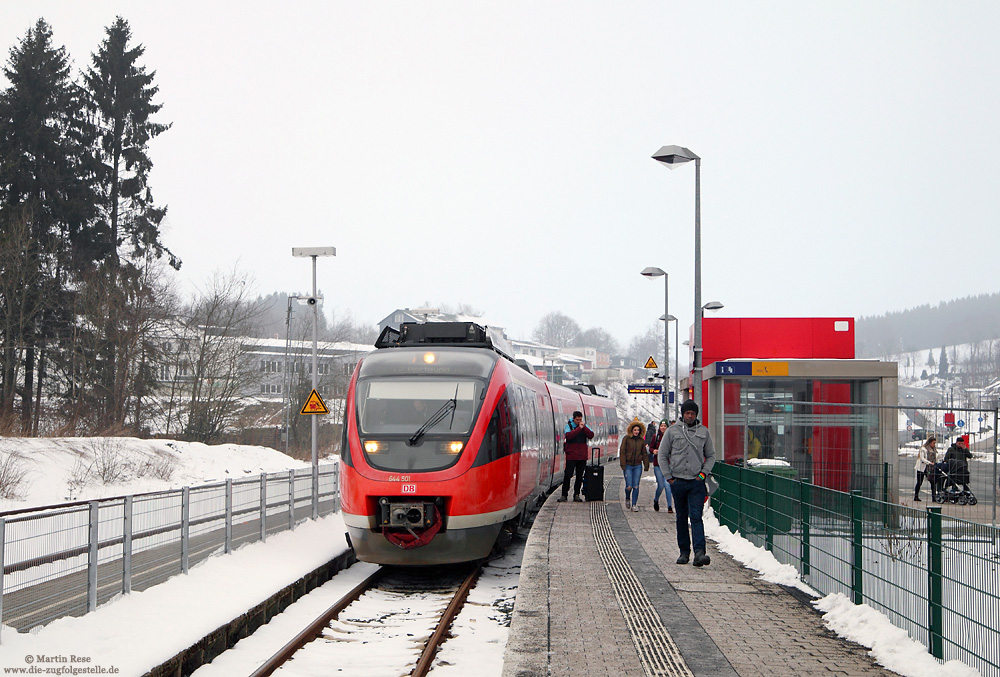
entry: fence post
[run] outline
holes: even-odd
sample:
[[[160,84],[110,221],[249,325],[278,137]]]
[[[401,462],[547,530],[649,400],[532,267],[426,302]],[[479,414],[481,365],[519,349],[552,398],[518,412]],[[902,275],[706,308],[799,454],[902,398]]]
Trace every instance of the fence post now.
[[[123,520],[123,567],[122,590],[123,594],[129,594],[131,590],[132,560],[132,545],[133,531],[132,526],[133,500],[133,496],[130,495],[125,498]]]
[[[190,491],[188,486],[182,487],[182,501],[181,508],[182,512],[181,527],[181,569],[182,573],[187,574],[189,570],[189,543],[190,521]]]
[[[294,529],[295,523],[295,471],[293,469],[288,471],[288,492],[289,496],[288,503],[288,529],[290,530]]]
[[[799,497],[802,535],[801,542],[801,576],[804,578],[810,575],[810,529],[811,513],[812,487],[806,480],[799,480]]]
[[[5,564],[5,539],[6,535],[5,530],[5,520],[0,517],[0,629],[3,625],[3,596],[4,582],[3,575]]]
[[[943,592],[942,581],[943,577],[942,562],[942,522],[941,507],[929,507],[927,511],[928,527],[928,555],[929,627],[930,651],[935,658],[943,659]]]
[[[92,500],[89,505],[88,582],[88,594],[87,609],[88,613],[97,609],[97,577],[99,532],[99,503]]]
[[[260,514],[259,518],[260,524],[260,532],[259,536],[261,542],[266,541],[266,521],[267,499],[267,474],[262,472],[260,476],[259,499],[260,497]]]
[[[737,530],[746,536],[746,530],[744,524],[744,494],[745,468],[741,466],[737,466],[738,487],[737,510]]]
[[[893,521],[894,511],[890,507],[889,501],[890,497],[889,486],[891,464],[887,462],[883,462],[882,499],[883,525],[887,528],[893,525]]]
[[[773,473],[765,472],[764,475],[764,512],[765,548],[768,552],[773,550],[774,527],[773,502]]]
[[[863,497],[860,490],[853,490],[851,494],[852,521],[853,525],[852,550],[852,601],[856,604],[863,604],[863,556],[864,552],[863,545],[863,522],[864,512]]]
[[[233,516],[233,492],[232,494],[233,484],[232,479],[226,479],[225,502],[225,553],[228,554],[232,552],[232,538]]]

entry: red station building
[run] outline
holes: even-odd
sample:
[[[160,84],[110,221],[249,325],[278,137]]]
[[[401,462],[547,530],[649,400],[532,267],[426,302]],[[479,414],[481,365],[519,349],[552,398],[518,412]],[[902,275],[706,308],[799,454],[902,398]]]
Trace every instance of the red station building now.
[[[878,406],[897,404],[897,363],[855,359],[854,318],[704,318],[702,333],[703,355],[702,419],[713,435],[721,461],[769,464],[765,459],[788,462],[795,470],[795,476],[811,480],[814,484],[840,490],[865,489],[884,481],[884,464],[895,461],[898,422],[895,410]],[[894,478],[888,478],[895,496]]]

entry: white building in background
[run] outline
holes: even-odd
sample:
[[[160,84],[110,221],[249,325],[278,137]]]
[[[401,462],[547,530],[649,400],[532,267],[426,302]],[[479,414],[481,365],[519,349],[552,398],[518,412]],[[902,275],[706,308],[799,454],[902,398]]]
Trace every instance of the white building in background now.
[[[243,339],[242,348],[260,373],[259,382],[246,392],[246,396],[255,396],[263,400],[280,401],[290,394],[294,396],[296,385],[303,381],[311,385],[312,373],[312,341],[288,341],[277,339]],[[317,342],[317,390],[324,399],[343,398],[346,394],[346,388],[355,367],[362,356],[374,349],[373,345],[342,342]]]

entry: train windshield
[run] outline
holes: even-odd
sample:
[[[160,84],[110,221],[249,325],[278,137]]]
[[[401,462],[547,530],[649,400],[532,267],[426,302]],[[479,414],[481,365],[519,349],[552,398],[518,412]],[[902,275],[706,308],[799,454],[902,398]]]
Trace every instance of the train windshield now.
[[[446,434],[461,436],[470,432],[485,384],[481,381],[470,379],[415,379],[397,378],[359,382],[357,390],[357,406],[360,432],[364,435],[398,434],[413,437],[419,433],[430,435]]]

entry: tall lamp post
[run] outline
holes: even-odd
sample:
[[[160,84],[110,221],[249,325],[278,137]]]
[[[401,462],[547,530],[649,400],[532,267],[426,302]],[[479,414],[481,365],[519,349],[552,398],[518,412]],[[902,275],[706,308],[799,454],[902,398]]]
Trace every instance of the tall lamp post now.
[[[651,158],[671,169],[693,160],[695,164],[695,212],[694,265],[694,305],[695,315],[693,357],[693,399],[701,408],[702,366],[702,344],[701,337],[702,323],[701,278],[700,169],[700,157],[687,148],[669,144],[660,148]]]
[[[663,418],[668,419],[668,411],[667,392],[669,392],[669,373],[668,362],[669,358],[668,335],[668,328],[665,323],[664,332],[664,363],[663,368],[664,380],[663,407]],[[651,279],[656,277],[663,276],[665,281],[665,299],[664,316],[669,314],[668,304],[669,292],[669,275],[663,270],[657,267],[647,267],[641,271],[641,275]]]
[[[670,322],[675,322],[675,356],[674,379],[675,383],[674,412],[674,420],[678,420],[679,406],[679,391],[680,387],[679,374],[679,319],[672,315],[665,315],[660,318],[665,324],[665,331]]]
[[[292,257],[310,257],[312,261],[312,293],[307,302],[313,307],[312,358],[312,389],[316,390],[318,382],[318,341],[317,337],[318,327],[317,269],[317,258],[321,256],[326,257],[336,256],[336,247],[312,247],[296,248],[292,247]],[[318,477],[318,417],[313,414],[311,425],[312,492],[312,519],[318,519],[318,512],[319,482]]]

